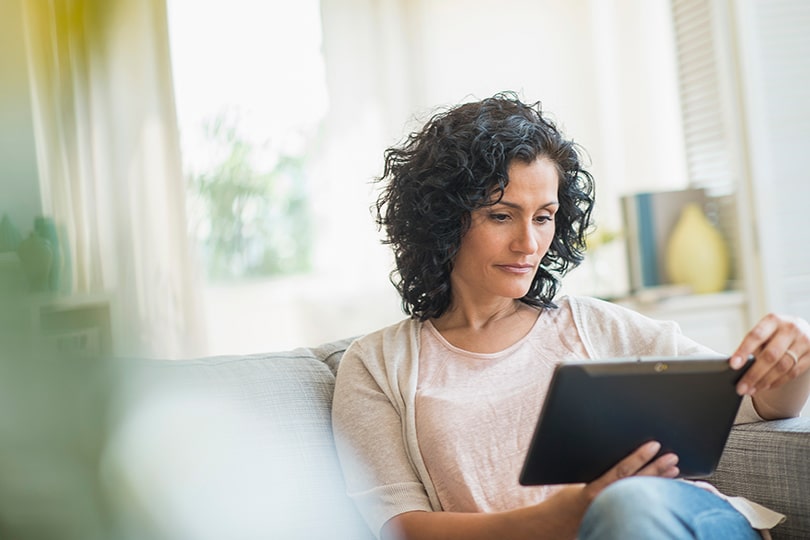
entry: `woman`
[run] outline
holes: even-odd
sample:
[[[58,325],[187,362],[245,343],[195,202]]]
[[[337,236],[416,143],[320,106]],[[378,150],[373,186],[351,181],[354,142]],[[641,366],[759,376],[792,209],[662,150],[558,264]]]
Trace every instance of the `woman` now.
[[[385,538],[686,538],[703,537],[756,538],[760,536],[742,514],[717,494],[690,483],[671,480],[678,475],[677,456],[667,453],[650,462],[660,448],[656,442],[644,444],[596,481],[586,485],[521,487],[517,479],[554,365],[563,359],[707,353],[707,349],[681,335],[676,324],[655,321],[610,303],[588,298],[556,296],[560,277],[581,262],[593,204],[593,177],[583,169],[578,151],[541,112],[538,104],[526,105],[510,92],[439,113],[400,147],[385,151],[384,188],[377,204],[378,219],[394,252],[397,270],[392,276],[410,318],[357,340],[344,354],[338,373],[333,406],[333,425],[348,489],[375,535]],[[809,395],[810,335],[806,321],[768,315],[747,334],[730,361],[735,369],[749,353],[758,359],[736,388],[744,396],[738,422],[797,415]],[[767,528],[772,522],[754,522],[754,527]]]

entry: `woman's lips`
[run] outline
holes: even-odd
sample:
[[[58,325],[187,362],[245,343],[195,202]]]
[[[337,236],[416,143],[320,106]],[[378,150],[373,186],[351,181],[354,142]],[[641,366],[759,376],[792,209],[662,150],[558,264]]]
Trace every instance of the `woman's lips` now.
[[[508,272],[519,274],[527,274],[532,272],[534,268],[534,265],[525,264],[506,264],[502,265],[499,265],[500,268]]]

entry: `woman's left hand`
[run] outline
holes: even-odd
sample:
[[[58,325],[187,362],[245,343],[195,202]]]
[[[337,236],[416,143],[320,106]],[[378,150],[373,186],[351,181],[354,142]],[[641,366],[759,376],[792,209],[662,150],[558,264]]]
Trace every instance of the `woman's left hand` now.
[[[805,319],[769,314],[761,319],[746,335],[730,361],[732,368],[738,369],[744,365],[744,359],[753,354],[756,360],[737,384],[737,392],[741,395],[754,395],[770,389],[779,387],[798,377],[810,368],[810,325]]]

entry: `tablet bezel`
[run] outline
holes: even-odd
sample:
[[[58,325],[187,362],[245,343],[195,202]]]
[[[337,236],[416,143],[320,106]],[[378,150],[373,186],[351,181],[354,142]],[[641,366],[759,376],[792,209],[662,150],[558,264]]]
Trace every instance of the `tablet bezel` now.
[[[589,482],[596,479],[645,442],[657,439],[663,446],[658,455],[672,451],[679,455],[680,477],[699,478],[709,476],[717,466],[742,399],[735,391],[736,383],[753,361],[752,356],[740,371],[730,368],[728,357],[706,356],[685,357],[647,357],[563,362],[555,368],[519,479],[522,486]]]

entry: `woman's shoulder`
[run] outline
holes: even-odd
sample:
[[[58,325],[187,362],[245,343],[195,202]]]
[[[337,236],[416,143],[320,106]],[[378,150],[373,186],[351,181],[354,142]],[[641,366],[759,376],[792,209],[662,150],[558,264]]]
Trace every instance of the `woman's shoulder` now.
[[[407,318],[398,322],[363,335],[354,340],[348,349],[357,348],[366,350],[376,348],[386,343],[397,342],[404,339],[410,339],[414,333],[418,333],[421,323],[413,318]]]
[[[567,305],[575,315],[575,318],[597,318],[599,323],[603,324],[608,322],[623,323],[638,323],[643,321],[658,324],[667,322],[652,319],[640,313],[622,305],[606,300],[594,297],[584,296],[568,295],[556,300],[559,306]]]
[[[591,296],[565,295],[555,300],[559,304],[567,304],[573,307],[577,307],[589,309],[608,310],[617,305],[613,303],[603,299]]]
[[[399,357],[407,353],[412,345],[417,342],[419,331],[422,323],[412,318],[407,318],[398,322],[363,335],[354,340],[345,351],[341,364],[361,363],[368,369],[382,368],[387,363],[394,361]]]
[[[568,296],[558,302],[561,306],[563,302],[570,306],[573,318],[587,349],[596,357],[606,357],[636,355],[673,354],[678,348],[681,337],[680,329],[677,324],[671,321],[656,320],[618,304],[597,298],[581,296]]]

